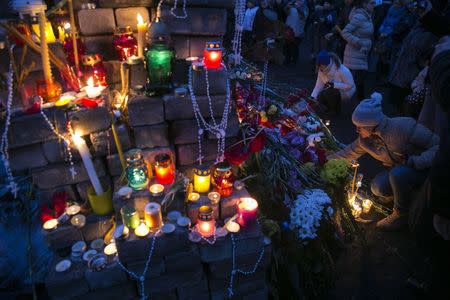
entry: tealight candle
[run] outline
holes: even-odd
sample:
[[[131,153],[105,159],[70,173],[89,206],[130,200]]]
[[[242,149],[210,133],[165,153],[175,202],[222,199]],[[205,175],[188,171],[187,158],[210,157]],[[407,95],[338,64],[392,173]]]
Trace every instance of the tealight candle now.
[[[71,220],[71,223],[74,227],[79,228],[83,227],[85,225],[86,221],[86,217],[84,215],[78,214],[74,216],[73,216]]]
[[[152,184],[149,189],[152,196],[156,197],[161,196],[164,190],[164,186],[160,184]]]
[[[58,220],[56,219],[51,219],[47,221],[43,224],[43,229],[47,231],[50,231],[56,229],[58,225]]]
[[[245,226],[255,222],[257,217],[258,207],[258,203],[255,199],[251,198],[247,197],[249,198],[240,198],[237,204],[237,211],[238,215],[237,219],[238,223],[242,226]]]
[[[234,222],[229,222],[226,224],[226,228],[229,232],[234,233],[236,233],[240,231],[240,225],[238,223]]]
[[[195,192],[193,192],[188,195],[188,200],[192,202],[195,202],[199,200],[200,198],[200,194]]]
[[[80,212],[81,208],[78,204],[76,204],[66,207],[66,210],[65,210],[68,215],[71,216],[78,214]]]
[[[105,88],[104,86],[94,86],[94,81],[93,77],[90,77],[87,81],[86,92],[87,96],[92,99],[92,98],[96,98],[100,96],[102,92]]]
[[[117,252],[117,248],[115,243],[111,243],[105,247],[104,250],[104,254],[108,256],[111,256],[116,254]]]
[[[140,237],[144,237],[148,235],[150,231],[149,232],[149,228],[146,226],[145,222],[141,222],[141,223],[134,231],[136,236]]]
[[[217,192],[210,192],[208,195],[208,199],[210,200],[212,204],[218,204],[221,198],[220,199],[220,194]]]
[[[364,199],[362,202],[362,209],[364,213],[369,213],[373,203],[372,202],[372,201],[368,199]]]

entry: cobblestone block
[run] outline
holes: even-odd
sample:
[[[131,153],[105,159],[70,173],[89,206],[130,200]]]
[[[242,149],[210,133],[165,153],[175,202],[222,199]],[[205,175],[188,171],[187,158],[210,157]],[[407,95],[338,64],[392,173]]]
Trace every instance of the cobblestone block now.
[[[103,299],[114,300],[133,299],[137,299],[138,293],[137,295],[137,290],[136,286],[134,282],[128,281],[130,282],[123,283],[119,285],[113,286],[107,288],[91,290],[91,291],[79,298],[81,299],[86,300],[98,300]]]
[[[194,119],[194,112],[192,107],[192,103],[190,97],[180,98],[173,95],[164,95],[165,114],[166,120],[175,120],[190,119]],[[222,117],[223,113],[226,96],[224,95],[216,95],[212,97],[212,107],[215,117]],[[211,115],[208,102],[209,102],[206,96],[200,96],[196,97],[200,110],[204,118],[210,118]]]
[[[152,261],[149,267],[145,276],[146,279],[152,279],[161,276],[165,271],[165,264],[163,260],[160,260],[156,261]],[[137,263],[130,263],[126,265],[127,269],[136,274],[143,274],[143,272],[145,268],[146,261],[145,260]]]
[[[69,157],[64,141],[60,140],[51,140],[42,144],[42,148],[45,158],[51,163],[60,163],[68,161],[68,157]],[[75,147],[71,147],[71,151],[73,162],[81,159],[79,153]]]
[[[222,8],[230,9],[234,8],[234,1],[230,1],[216,0],[208,0],[207,7],[211,7]]]
[[[26,115],[11,119],[11,124],[9,130],[9,145],[10,149],[18,148],[24,146],[56,139],[57,137],[50,128],[44,119],[40,114],[35,114],[31,115]],[[60,110],[52,109],[46,109],[45,112],[48,118],[59,132],[66,132],[64,112]]]
[[[235,277],[233,288],[234,297],[237,299],[242,299],[246,295],[252,294],[252,292],[258,291],[266,288],[265,272],[259,272],[253,275],[246,276],[239,274]],[[228,292],[229,280],[213,279],[208,281],[211,294],[211,299],[218,300],[224,300],[228,299]]]
[[[76,189],[82,200],[86,200],[87,202],[87,189],[91,186],[91,182],[88,180],[80,183],[76,184]],[[108,186],[111,187],[112,190],[113,188],[110,177],[108,176],[102,176],[104,177],[100,177],[100,181],[105,190]]]
[[[170,139],[173,143],[177,145],[182,144],[192,144],[198,142],[198,126],[196,120],[179,120],[177,121],[173,121],[170,125]]]
[[[137,31],[137,15],[140,14],[145,22],[149,23],[149,13],[147,8],[145,7],[128,7],[124,8],[119,8],[115,10],[115,14],[117,23],[117,26],[120,27],[131,26],[133,30],[133,31]],[[131,6],[135,6],[137,5],[133,5]]]
[[[101,156],[105,156],[112,153],[117,153],[117,149],[113,134],[112,129],[108,129],[108,130],[90,134],[90,138],[94,152],[97,157]],[[128,129],[125,124],[115,125],[117,135],[118,135],[123,151],[126,151],[131,148],[131,142],[129,134]]]
[[[190,53],[190,37],[185,35],[172,35],[171,38],[172,46],[174,47],[176,54],[176,59],[185,59],[191,56]]]
[[[86,47],[86,53],[97,53],[101,55],[103,61],[113,60],[117,60],[118,58],[114,49],[113,44],[113,37],[112,33],[107,35],[87,36],[83,36],[83,41]]]
[[[145,86],[147,82],[148,77],[148,73],[143,62],[142,60],[142,62],[137,64],[131,65],[129,67],[130,71],[129,80],[129,84],[130,88],[135,88],[138,86]]]
[[[161,12],[161,18],[168,26],[171,34],[203,35],[214,36],[220,36],[225,34],[226,28],[226,9],[204,8],[188,8],[187,13],[188,17],[185,19],[176,19],[170,12],[171,6],[163,6]],[[179,15],[182,14],[181,8],[177,8],[174,12]]]
[[[10,154],[10,162],[11,168],[13,172],[17,172],[30,170],[31,168],[35,168],[45,166],[48,162],[44,156],[42,149],[40,144],[36,144],[32,145],[23,147],[10,151],[9,156]]]
[[[72,127],[75,132],[82,136],[99,131],[106,130],[110,127],[110,117],[108,112],[105,107],[99,107],[92,109],[82,109],[71,113],[69,117],[71,122]]]
[[[69,200],[78,202],[79,199],[75,193],[74,188],[72,185],[64,185],[66,186],[62,186],[50,189],[44,190],[39,190],[39,198],[41,203],[50,203],[52,197],[55,193],[59,193],[64,192],[68,194],[69,198]]]
[[[115,176],[120,176],[122,173],[122,167],[119,156],[118,154],[114,154],[107,156],[106,159],[108,171],[109,174],[114,177]]]
[[[189,165],[198,164],[197,160],[198,158],[198,144],[176,145],[177,161],[179,165]],[[217,155],[217,145],[216,141],[208,140],[202,141],[202,153],[204,161],[208,161],[215,160]]]
[[[187,272],[192,270],[196,268],[202,268],[199,251],[197,245],[191,245],[182,251],[165,257],[165,269],[168,273],[177,272]]]
[[[183,300],[188,300],[192,299],[201,300],[209,300],[209,294],[208,283],[206,279],[203,279],[198,283],[191,286],[177,288],[178,299]]]
[[[46,278],[46,286],[47,292],[50,297],[57,299],[68,299],[72,297],[77,297],[82,295],[88,292],[89,288],[84,276],[84,272],[86,268],[84,264],[73,263],[69,271],[65,272],[59,273],[55,271],[55,267],[58,262],[62,260],[62,258],[55,258],[49,269],[49,273]]]
[[[81,240],[81,236],[79,232],[72,226],[67,225],[59,226],[56,230],[49,232],[43,231],[44,239],[51,250],[56,251],[65,248],[70,247],[77,241]]]
[[[132,99],[129,101],[128,106],[129,122],[130,126],[134,126],[153,125],[158,124],[164,122],[164,104],[161,98],[155,97],[150,98],[145,96],[141,96]]]
[[[113,224],[110,216],[100,216],[93,214],[88,215],[86,221],[86,225],[82,229],[84,239],[89,242],[99,238],[103,238],[107,231],[111,228]]]
[[[148,126],[138,126],[134,127],[134,134],[136,146],[139,148],[148,148],[161,147],[165,147],[169,146],[168,131],[168,126],[165,122],[161,124],[154,125]]]
[[[148,294],[150,299],[155,300],[178,300],[176,289],[172,289],[170,290],[158,292],[149,292]]]
[[[38,71],[42,71],[42,60],[40,54],[33,51],[27,51],[24,61],[23,66],[31,66],[32,63],[34,67],[30,69],[30,72]],[[60,59],[63,63],[67,63],[65,54],[62,47],[62,43],[52,43],[48,44],[49,48],[56,57]],[[23,47],[16,47],[14,50],[14,56],[17,62],[21,60],[23,53]],[[7,66],[9,59],[4,62]],[[41,75],[42,78],[42,72]]]
[[[106,80],[108,84],[111,84],[120,83],[121,81],[120,75],[121,61],[117,60],[111,60],[107,61],[103,61],[104,66],[106,70]],[[111,46],[112,48],[112,43]]]
[[[70,172],[70,164],[57,164],[38,169],[32,170],[32,175],[34,182],[39,188],[44,189],[49,189],[64,185],[70,184],[74,184],[85,181],[89,180],[87,173],[82,162],[75,162],[74,167],[77,175],[73,178]],[[97,172],[100,177],[105,175],[105,169],[101,161],[98,160],[94,160],[94,166]]]
[[[111,34],[116,26],[113,9],[107,8],[100,8],[92,10],[90,9],[86,10],[82,10],[78,12],[78,17],[80,32],[82,35],[89,36],[105,34]]]
[[[171,156],[173,162],[175,162],[175,153],[173,149],[169,147],[157,147],[159,148],[147,149],[143,149],[142,153],[146,162],[152,165],[156,164],[155,163],[155,157],[159,154],[167,154]]]
[[[198,268],[192,270],[188,272],[178,272],[169,274],[169,273],[163,275],[157,278],[149,279],[145,280],[145,289],[146,293],[158,293],[166,291],[169,291],[173,289],[192,286],[201,282],[205,278],[204,273],[202,268]]]
[[[109,265],[100,271],[94,271],[90,269],[85,270],[85,274],[86,280],[90,289],[93,290],[108,288],[114,286],[124,284],[127,282],[127,275],[120,267],[117,263]]]
[[[225,132],[226,134],[226,138],[237,137],[239,133],[240,129],[240,126],[237,114],[234,110],[229,113],[227,128]],[[209,132],[207,134],[208,138],[213,140],[217,140],[217,137]]]
[[[225,68],[219,69],[212,69],[207,71],[208,73],[209,91],[210,95],[222,95],[226,94],[227,90],[227,78],[228,74]],[[192,82],[195,95],[202,96],[207,95],[206,70],[192,70]]]
[[[109,8],[134,7],[132,6],[143,7],[151,7],[157,4],[158,1],[152,0],[98,0],[99,5],[100,7]]]
[[[244,295],[242,299],[245,300],[263,300],[268,299],[268,288],[266,287],[255,291],[254,291],[246,295]]]
[[[236,206],[239,199],[240,198],[247,197],[251,197],[251,196],[245,188],[244,188],[240,190],[234,190],[233,194],[230,197],[222,198],[220,202],[220,215],[222,219],[230,218],[236,214],[237,210]]]

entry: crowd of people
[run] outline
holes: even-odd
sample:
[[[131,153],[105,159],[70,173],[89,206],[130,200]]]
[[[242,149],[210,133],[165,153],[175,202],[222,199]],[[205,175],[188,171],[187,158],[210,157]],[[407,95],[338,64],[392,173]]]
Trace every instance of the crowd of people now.
[[[372,192],[383,202],[393,201],[393,213],[376,224],[380,230],[397,230],[407,227],[416,235],[418,241],[431,257],[433,275],[431,291],[435,296],[450,295],[450,197],[448,174],[450,167],[450,0],[396,0],[392,1],[376,0],[301,0],[292,1],[280,0],[249,0],[246,14],[248,39],[258,42],[268,38],[276,38],[282,45],[286,64],[296,64],[299,56],[310,55],[316,66],[317,80],[310,97],[318,102],[317,108],[339,114],[342,106],[352,101],[358,103],[352,115],[352,122],[357,127],[358,138],[345,148],[329,157],[353,160],[367,153],[386,166],[386,170],[375,177],[371,184]],[[377,84],[387,89],[388,94],[372,93],[368,96],[364,85],[369,67],[374,60]],[[285,28],[283,35],[273,35],[274,31],[266,30],[263,21],[283,23]],[[313,40],[311,53],[299,53],[299,46],[307,35]],[[383,110],[383,101],[389,102],[394,109],[396,117],[389,117]],[[258,37],[253,33],[257,27]],[[260,18],[251,18],[258,14]]]

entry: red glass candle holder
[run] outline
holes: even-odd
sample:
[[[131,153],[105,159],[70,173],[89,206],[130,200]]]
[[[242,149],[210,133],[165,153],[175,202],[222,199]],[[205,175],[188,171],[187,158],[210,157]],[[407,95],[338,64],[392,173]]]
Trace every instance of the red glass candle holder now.
[[[133,32],[130,26],[122,28],[116,28],[113,39],[113,44],[115,48],[117,55],[120,60],[125,61],[132,56],[137,56],[137,39],[133,36]]]
[[[160,184],[166,185],[168,184],[172,184],[174,181],[175,175],[175,171],[173,163],[171,158],[170,155],[166,154],[158,154],[155,158],[155,173],[156,181]]]
[[[219,69],[221,68],[222,60],[222,56],[223,50],[220,42],[207,42],[203,53],[204,57],[204,64],[207,69]]]
[[[240,198],[237,203],[237,215],[238,213],[237,222],[242,226],[248,226],[252,224],[256,223],[258,210],[258,203],[255,199],[251,198]]]
[[[216,227],[215,226],[214,212],[211,206],[201,206],[199,209],[198,218],[197,222],[196,227],[197,232],[203,237],[209,237],[213,235],[214,235]]]
[[[74,50],[73,39],[70,37],[66,37],[63,44],[63,49],[66,55],[66,57],[68,61],[71,65],[75,65],[75,61]],[[86,48],[84,44],[81,39],[78,36],[76,39],[78,52],[78,56],[79,60],[86,52]]]
[[[233,192],[233,187],[235,179],[231,169],[231,165],[226,161],[219,163],[215,165],[212,179],[212,183],[214,187],[214,191],[219,193],[221,197],[230,197]]]
[[[42,97],[44,103],[52,102],[56,102],[60,97],[62,92],[62,88],[60,84],[56,81],[52,80],[47,81],[43,79],[40,79],[36,80],[36,90],[38,95]]]
[[[90,54],[88,55],[83,55],[82,58],[83,72],[84,78],[86,82],[92,76],[94,83],[93,81],[94,86],[107,86],[106,77],[107,72],[104,66],[100,54]]]

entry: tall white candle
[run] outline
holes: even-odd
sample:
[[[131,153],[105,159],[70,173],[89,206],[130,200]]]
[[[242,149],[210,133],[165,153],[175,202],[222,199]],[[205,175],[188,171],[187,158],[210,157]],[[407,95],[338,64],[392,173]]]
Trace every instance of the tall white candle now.
[[[143,57],[144,44],[146,31],[147,31],[147,23],[144,22],[142,17],[139,13],[137,16],[138,23],[137,26],[138,33],[137,36],[137,43],[138,53],[138,57]]]
[[[85,141],[84,140],[80,135],[76,134],[72,135],[72,139],[81,156],[84,166],[87,172],[90,179],[92,185],[97,195],[102,195],[104,192],[95,169],[91,158],[90,153]]]

